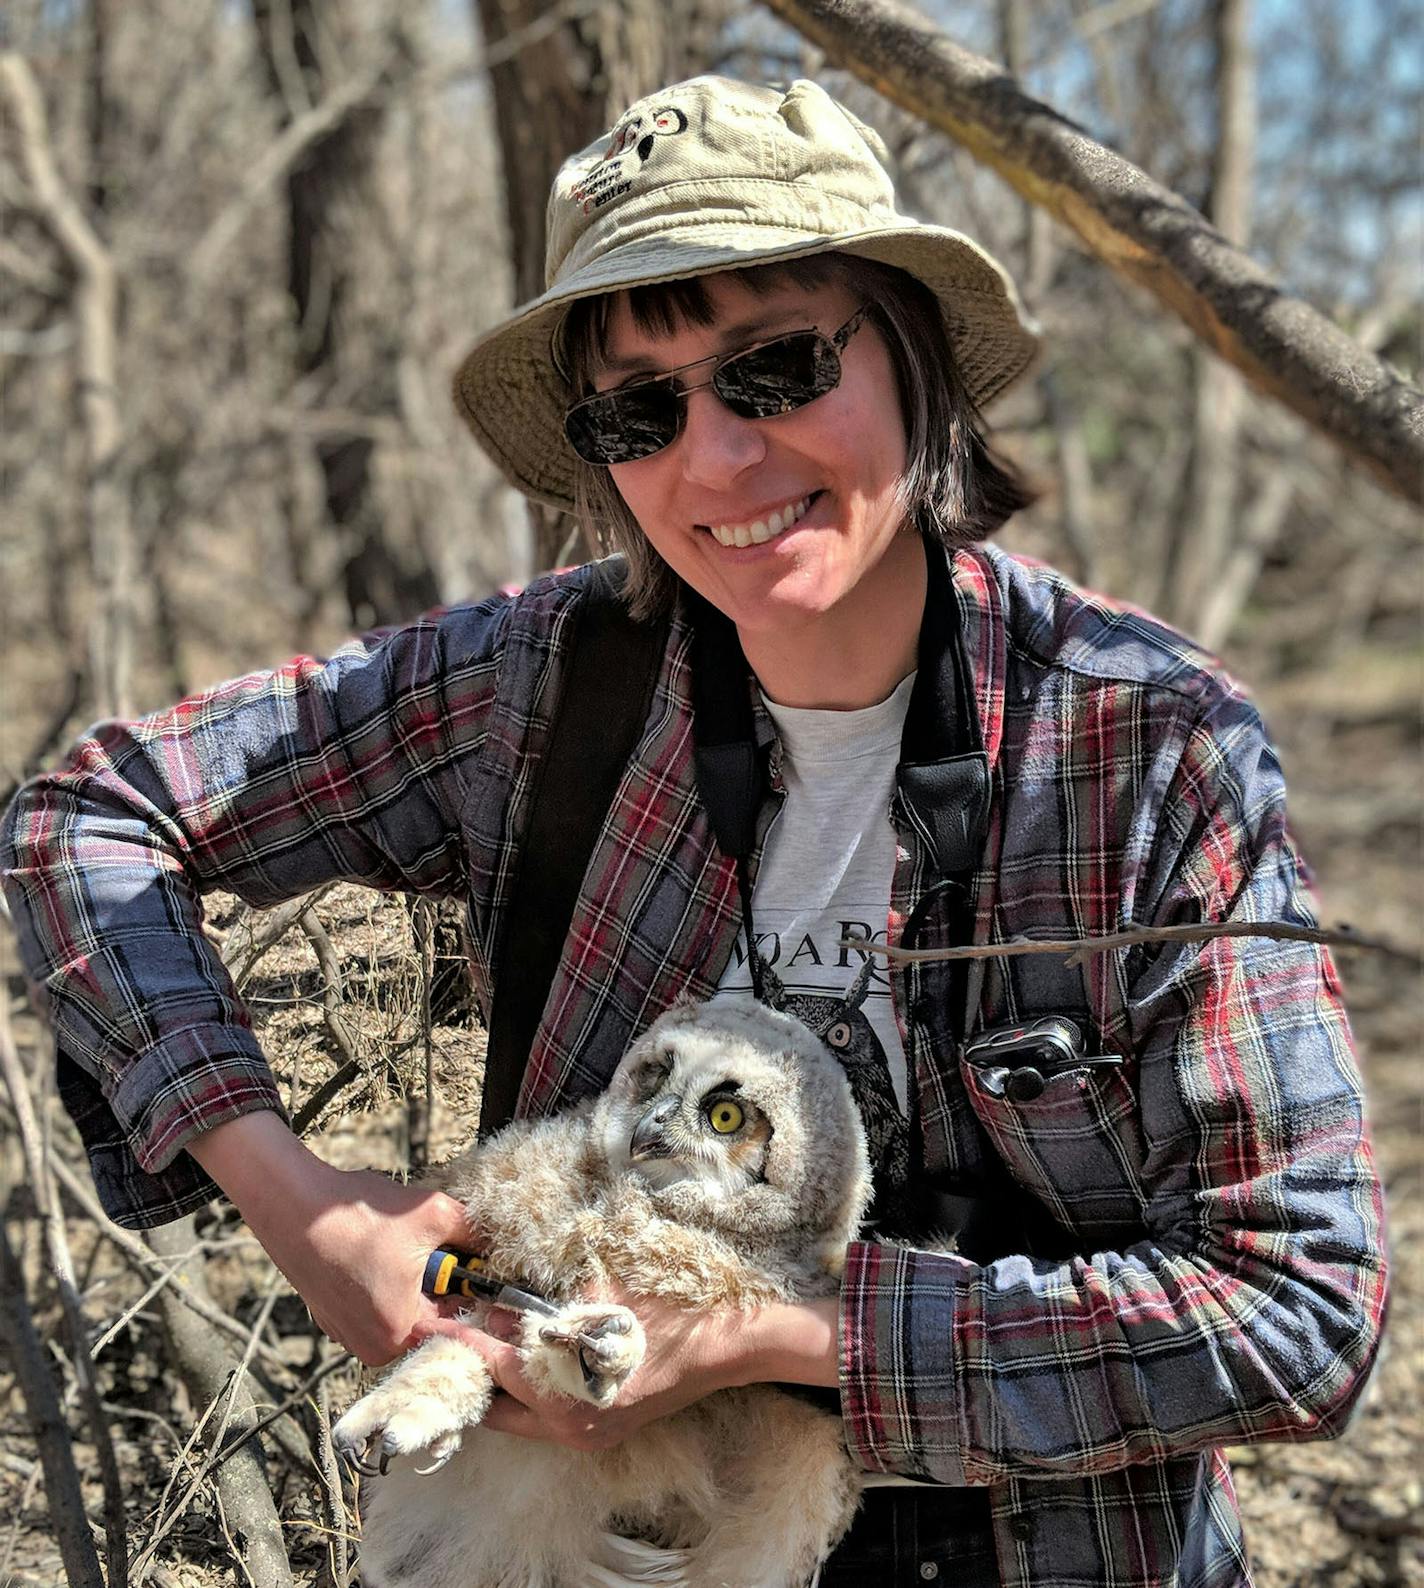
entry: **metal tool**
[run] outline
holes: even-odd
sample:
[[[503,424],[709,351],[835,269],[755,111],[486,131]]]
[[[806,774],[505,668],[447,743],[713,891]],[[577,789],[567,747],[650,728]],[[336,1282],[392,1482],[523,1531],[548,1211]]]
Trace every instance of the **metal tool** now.
[[[486,1260],[476,1255],[459,1254],[445,1249],[436,1249],[430,1254],[422,1279],[422,1291],[434,1297],[453,1295],[484,1300],[501,1307],[554,1317],[559,1309],[545,1298],[499,1279],[488,1272]]]

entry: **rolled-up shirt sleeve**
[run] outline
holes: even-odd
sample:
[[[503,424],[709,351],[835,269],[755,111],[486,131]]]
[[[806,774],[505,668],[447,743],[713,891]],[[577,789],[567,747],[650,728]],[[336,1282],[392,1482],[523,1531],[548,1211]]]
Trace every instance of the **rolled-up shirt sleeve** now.
[[[139,721],[100,723],[76,745],[66,765],[23,786],[0,827],[0,867],[27,977],[57,1042],[60,1092],[84,1137],[105,1209],[121,1223],[139,1227],[176,1216],[213,1194],[214,1187],[181,1149],[196,1133],[256,1108],[280,1109],[279,1094],[230,977],[202,928],[201,894],[221,888],[263,908],[338,879],[436,896],[459,894],[465,876],[458,820],[469,767],[478,750],[495,684],[507,601],[451,610],[348,645],[325,661],[301,656],[280,669],[235,680]]]
[[[1329,1436],[1343,1428],[1375,1358],[1387,1298],[1380,1189],[1366,1135],[1359,1078],[1331,958],[1319,945],[1247,937],[1133,947],[1126,962],[1128,1078],[1082,1074],[1074,1086],[1119,1086],[1128,1120],[1115,1140],[1140,1204],[1140,1238],[1057,1261],[1013,1255],[981,1266],[956,1256],[868,1243],[851,1246],[841,1290],[841,1387],[847,1442],[863,1467],[959,1484],[996,1483],[1008,1476],[1084,1477],[1222,1444]],[[1236,697],[1196,724],[1187,738],[1124,890],[1140,920],[1156,924],[1214,921],[1314,923],[1298,857],[1286,829],[1280,767],[1252,709]]]

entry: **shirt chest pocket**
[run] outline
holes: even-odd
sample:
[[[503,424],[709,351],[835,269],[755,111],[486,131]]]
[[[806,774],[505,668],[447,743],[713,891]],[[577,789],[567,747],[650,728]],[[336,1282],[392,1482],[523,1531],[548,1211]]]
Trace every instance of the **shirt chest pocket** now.
[[[1016,1182],[1046,1208],[1056,1221],[1087,1247],[1125,1244],[1146,1234],[1142,1172],[1144,1152],[1138,1101],[1120,1066],[1063,1069],[1044,1077],[1041,1091],[1029,1096],[1011,1082],[1012,1069],[960,1060],[960,1073],[972,1107],[992,1146]]]

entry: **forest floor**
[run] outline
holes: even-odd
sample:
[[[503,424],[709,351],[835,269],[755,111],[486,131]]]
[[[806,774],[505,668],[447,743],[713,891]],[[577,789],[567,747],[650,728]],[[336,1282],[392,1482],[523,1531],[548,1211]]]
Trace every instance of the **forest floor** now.
[[[1238,1449],[1233,1459],[1258,1588],[1424,1588],[1420,1474],[1424,1469],[1424,999],[1419,979],[1382,957],[1352,950],[1342,960],[1388,1201],[1394,1280],[1389,1347],[1352,1427],[1336,1442]],[[1256,691],[1282,745],[1302,845],[1315,861],[1324,921],[1343,921],[1419,950],[1421,879],[1417,667],[1329,694],[1319,673],[1280,676]],[[149,1545],[146,1580],[162,1588],[217,1588],[240,1582],[208,1481],[182,1499],[197,1454],[186,1445],[198,1411],[173,1368],[149,1279],[68,1192],[63,1205],[92,1340],[114,1330],[97,1354],[99,1379],[125,1486],[129,1545],[136,1556]],[[324,1112],[309,1139],[332,1162],[398,1171],[406,1159],[411,1097],[424,1095],[427,1028],[436,1107],[430,1150],[437,1161],[469,1136],[476,1103],[482,1040],[477,1030],[422,1021],[422,963],[405,904],[342,887],[324,896],[316,909],[339,959],[345,1029],[354,1038],[359,1075]],[[296,926],[262,958],[246,987],[263,1042],[284,1085],[308,1099],[341,1062],[322,995],[327,986],[310,939]],[[329,1584],[332,1520],[311,1455],[330,1410],[339,1414],[358,1382],[348,1362],[296,1405],[286,1439],[266,1445],[266,1458],[297,1584]],[[63,1579],[34,1444],[14,1377],[0,1357],[0,1588],[55,1588]],[[11,1117],[4,1112],[0,1149],[0,1200],[27,1274],[29,1295],[62,1391],[72,1386],[65,1339]],[[198,1218],[212,1297],[236,1318],[251,1324],[270,1288],[274,1272],[231,1212],[215,1208]],[[330,1356],[294,1297],[278,1297],[263,1328],[266,1399],[287,1396]],[[82,1152],[62,1111],[49,1095],[43,1033],[28,1009],[5,931],[0,946],[17,1044],[34,1080],[53,1155],[82,1170]],[[102,1514],[95,1447],[79,1432],[73,1443],[92,1518]],[[212,900],[210,925],[221,942],[246,929],[236,904]]]

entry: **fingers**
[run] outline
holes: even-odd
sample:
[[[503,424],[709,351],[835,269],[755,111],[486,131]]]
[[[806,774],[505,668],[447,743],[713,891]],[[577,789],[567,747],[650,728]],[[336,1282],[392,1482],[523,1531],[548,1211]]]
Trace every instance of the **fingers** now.
[[[492,1400],[482,1421],[482,1426],[517,1437],[534,1440],[549,1441],[553,1437],[546,1421],[534,1410],[507,1394],[499,1394]]]
[[[499,1394],[493,1399],[482,1421],[482,1426],[521,1438],[554,1443],[579,1451],[597,1451],[609,1449],[622,1442],[631,1430],[617,1413],[599,1413],[584,1405],[542,1400],[532,1406],[524,1404],[507,1394]]]
[[[420,1320],[412,1332],[412,1344],[434,1335],[455,1339],[476,1351],[484,1360],[498,1388],[525,1405],[534,1405],[539,1399],[524,1377],[522,1358],[515,1347],[457,1318],[434,1317]]]

